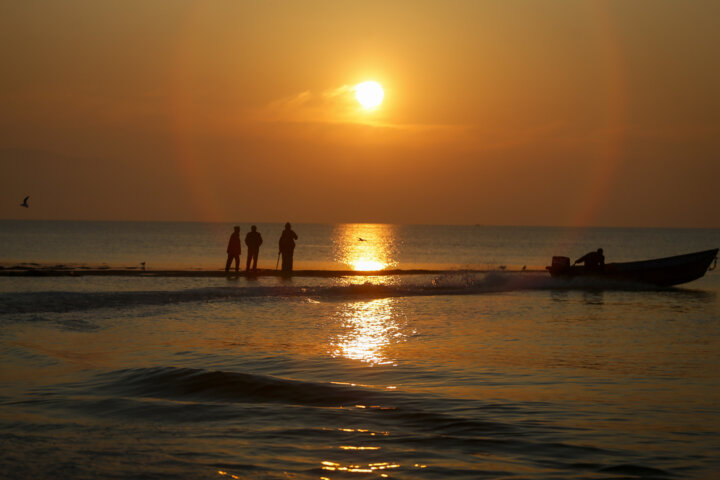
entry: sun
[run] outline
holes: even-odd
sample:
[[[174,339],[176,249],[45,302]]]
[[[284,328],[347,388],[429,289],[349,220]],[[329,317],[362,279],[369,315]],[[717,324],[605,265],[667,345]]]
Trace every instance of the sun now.
[[[382,86],[378,83],[374,81],[368,81],[357,84],[354,89],[356,98],[365,109],[371,109],[376,107],[381,104],[384,96],[384,92]]]

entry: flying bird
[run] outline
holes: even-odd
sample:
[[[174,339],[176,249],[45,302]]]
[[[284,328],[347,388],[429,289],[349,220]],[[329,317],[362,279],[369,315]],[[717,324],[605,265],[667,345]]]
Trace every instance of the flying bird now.
[[[365,241],[367,240],[361,237],[358,237],[358,240],[361,241]]]
[[[24,202],[19,205],[26,208],[29,208],[28,199],[31,197],[27,196],[26,196],[23,201]]]

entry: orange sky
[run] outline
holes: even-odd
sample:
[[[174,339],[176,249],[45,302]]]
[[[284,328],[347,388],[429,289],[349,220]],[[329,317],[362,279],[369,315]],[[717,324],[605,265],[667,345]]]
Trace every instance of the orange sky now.
[[[0,218],[64,219],[434,223],[447,224],[720,227],[720,68],[719,1],[503,1],[283,2],[155,0],[151,1],[38,1],[4,2],[0,19]],[[353,98],[352,85],[374,79],[385,88],[385,102],[375,111],[363,111]],[[17,206],[25,195],[31,195],[30,210]]]

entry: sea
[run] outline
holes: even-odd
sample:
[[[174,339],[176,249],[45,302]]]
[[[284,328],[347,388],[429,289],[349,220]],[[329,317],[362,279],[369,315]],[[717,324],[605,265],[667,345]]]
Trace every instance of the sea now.
[[[710,270],[703,278],[671,289],[600,281],[571,283],[550,277],[544,269],[555,255],[577,258],[602,246],[607,262],[656,258],[720,247],[720,229],[695,229],[518,227],[361,224],[292,224],[298,236],[294,276],[275,276],[281,223],[256,223],[263,238],[257,276],[224,275],[225,251],[234,223],[7,221],[0,222],[0,478],[7,479],[679,479],[707,479],[720,477],[720,273]],[[251,224],[238,222],[243,238]],[[45,275],[48,270],[79,274]]]

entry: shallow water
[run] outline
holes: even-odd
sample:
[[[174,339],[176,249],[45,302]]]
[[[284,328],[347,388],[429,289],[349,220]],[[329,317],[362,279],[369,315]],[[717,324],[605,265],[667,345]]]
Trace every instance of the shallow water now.
[[[207,478],[282,479],[406,478],[711,478],[720,467],[716,454],[720,445],[720,278],[715,271],[681,289],[655,289],[617,284],[564,286],[538,272],[455,273],[377,277],[260,279],[111,277],[0,278],[0,478]],[[673,249],[658,244],[647,248],[678,253],[717,246],[718,232],[672,231],[669,238],[686,238]],[[509,265],[529,265],[535,253],[520,256],[515,245],[494,255]],[[524,240],[542,251],[558,236],[550,230]],[[618,237],[601,245],[618,245],[635,233],[618,229]],[[444,257],[436,252],[417,264],[444,264]],[[447,233],[444,227],[425,227],[428,232]],[[409,255],[400,246],[394,259]],[[583,254],[584,243],[569,249]]]

